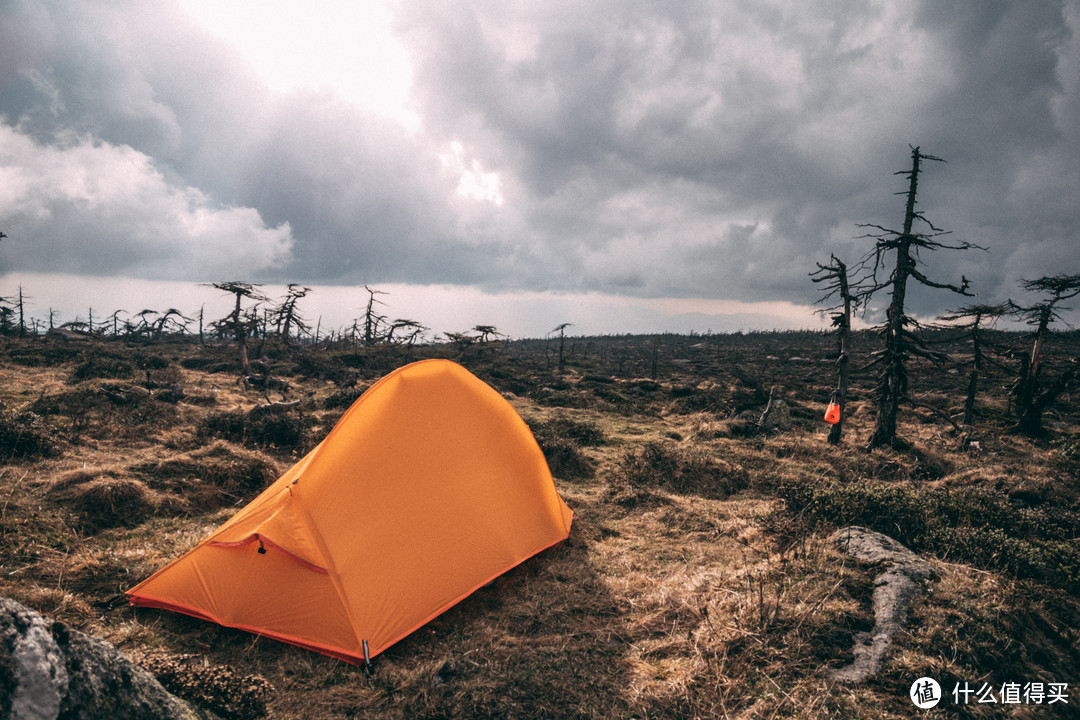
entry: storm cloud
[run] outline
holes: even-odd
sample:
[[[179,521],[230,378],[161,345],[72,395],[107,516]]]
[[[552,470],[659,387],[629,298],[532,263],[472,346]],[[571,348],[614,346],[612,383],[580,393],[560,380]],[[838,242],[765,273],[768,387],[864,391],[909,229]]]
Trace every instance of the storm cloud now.
[[[891,174],[908,166],[909,142],[950,162],[926,169],[922,210],[957,237],[989,247],[990,254],[932,258],[937,271],[956,277],[965,272],[986,295],[1006,291],[1019,275],[1052,272],[1070,258],[1074,266],[1078,179],[1076,4],[998,2],[964,6],[831,1],[800,3],[544,3],[525,16],[499,2],[475,3],[467,14],[456,4],[415,3],[401,26],[414,45],[423,107],[443,133],[481,137],[496,163],[519,180],[533,246],[558,249],[559,273],[608,291],[712,296],[726,293],[759,300],[808,295],[804,272],[832,251],[853,260],[867,251],[856,223],[902,224],[902,183]]]
[[[817,295],[806,274],[833,252],[852,263],[869,249],[858,223],[901,225],[903,177],[912,144],[949,162],[925,169],[920,209],[957,239],[986,246],[987,252],[937,253],[928,260],[932,277],[955,283],[963,273],[986,302],[1017,294],[1017,278],[1080,271],[1075,235],[1080,224],[1080,7],[1074,2],[899,3],[870,0],[788,2],[451,2],[407,0],[396,5],[395,30],[411,57],[414,128],[349,102],[328,87],[274,92],[231,46],[202,30],[175,3],[144,0],[5,0],[0,6],[0,227],[9,237],[0,256],[4,272],[59,272],[203,281],[234,277],[269,282],[467,285],[500,292],[549,292],[811,303]],[[920,312],[930,313],[958,303],[940,292],[914,296]]]

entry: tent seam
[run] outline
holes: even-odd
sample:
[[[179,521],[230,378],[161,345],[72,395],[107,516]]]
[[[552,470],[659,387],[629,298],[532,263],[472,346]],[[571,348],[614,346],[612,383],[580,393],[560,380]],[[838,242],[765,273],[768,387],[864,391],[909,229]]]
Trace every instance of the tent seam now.
[[[334,559],[331,554],[320,533],[315,530],[308,516],[307,510],[296,493],[291,493],[291,501],[296,504],[297,515],[305,531],[318,548],[326,565],[327,575],[342,607],[354,635],[354,639],[358,648],[363,641],[346,595],[341,583]]]

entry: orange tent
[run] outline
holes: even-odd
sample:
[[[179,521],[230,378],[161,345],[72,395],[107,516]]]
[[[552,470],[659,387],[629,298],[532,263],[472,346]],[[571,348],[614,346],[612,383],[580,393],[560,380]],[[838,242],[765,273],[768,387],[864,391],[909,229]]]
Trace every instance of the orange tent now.
[[[429,359],[408,365],[388,374],[361,396],[322,442],[243,509],[193,549],[127,592],[132,605],[169,609],[305,647],[354,663],[376,655],[503,573],[568,536],[573,514],[558,496],[547,464],[527,425],[495,390],[454,362]]]

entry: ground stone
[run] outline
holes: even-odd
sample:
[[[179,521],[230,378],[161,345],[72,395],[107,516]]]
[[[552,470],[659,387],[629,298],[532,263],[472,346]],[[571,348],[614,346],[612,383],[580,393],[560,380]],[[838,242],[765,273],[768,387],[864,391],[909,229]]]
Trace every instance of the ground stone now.
[[[875,624],[871,632],[857,634],[853,650],[855,659],[851,665],[831,671],[830,676],[835,680],[851,683],[865,682],[878,672],[896,634],[902,629],[907,618],[907,607],[920,590],[920,583],[933,577],[935,573],[932,567],[913,552],[892,538],[860,526],[850,526],[837,531],[830,538],[842,551],[862,562],[883,568],[883,572],[876,577],[873,598]]]
[[[51,622],[36,612],[7,598],[0,598],[0,720],[215,720],[216,716],[172,696],[146,671],[133,664],[108,643],[73,630],[61,623]]]

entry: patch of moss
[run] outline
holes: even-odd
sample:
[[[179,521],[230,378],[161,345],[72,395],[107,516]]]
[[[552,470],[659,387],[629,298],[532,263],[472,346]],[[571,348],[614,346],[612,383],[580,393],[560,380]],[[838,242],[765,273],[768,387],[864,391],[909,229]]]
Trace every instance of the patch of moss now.
[[[1080,512],[1060,507],[1027,507],[994,490],[979,488],[948,489],[915,487],[872,480],[853,482],[794,480],[781,484],[776,491],[786,504],[785,518],[773,521],[776,529],[786,534],[820,526],[862,525],[883,532],[916,550],[993,569],[1074,591],[1080,588]],[[796,525],[789,522],[792,515],[799,521]]]

